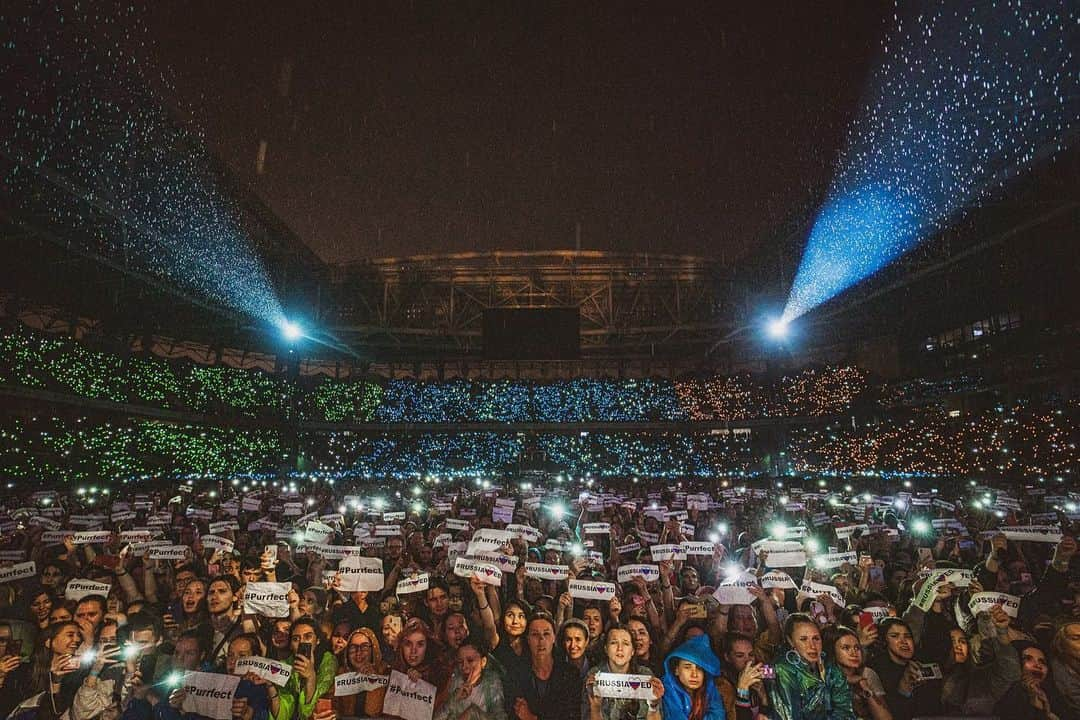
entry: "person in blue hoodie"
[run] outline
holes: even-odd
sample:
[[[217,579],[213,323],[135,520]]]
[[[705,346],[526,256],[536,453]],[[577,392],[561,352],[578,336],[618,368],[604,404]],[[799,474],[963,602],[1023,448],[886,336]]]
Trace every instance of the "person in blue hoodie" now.
[[[711,648],[708,636],[703,634],[687,640],[665,658],[663,682],[665,690],[662,700],[663,716],[665,720],[726,720],[726,714],[715,681],[721,670],[721,662]]]

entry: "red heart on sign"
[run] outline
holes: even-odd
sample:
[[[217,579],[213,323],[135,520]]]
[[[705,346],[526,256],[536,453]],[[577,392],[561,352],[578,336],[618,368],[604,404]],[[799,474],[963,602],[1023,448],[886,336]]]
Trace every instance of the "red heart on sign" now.
[[[485,572],[489,577],[494,575],[494,569],[489,568],[485,568]]]

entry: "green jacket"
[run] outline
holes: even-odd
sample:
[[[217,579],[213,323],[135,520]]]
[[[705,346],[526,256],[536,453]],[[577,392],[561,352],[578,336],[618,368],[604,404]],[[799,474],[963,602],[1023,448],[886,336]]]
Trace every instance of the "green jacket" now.
[[[332,695],[337,667],[337,661],[331,653],[324,652],[319,662],[316,674],[316,694],[312,697],[306,697],[300,676],[294,672],[285,686],[279,689],[279,712],[271,716],[273,720],[308,720],[313,714],[316,702],[323,696]],[[292,666],[295,658],[290,656],[285,662]]]
[[[772,706],[772,717],[776,720],[855,720],[850,687],[842,671],[834,664],[826,662],[820,672],[814,672],[792,649],[775,664],[775,677],[769,689],[769,695]]]

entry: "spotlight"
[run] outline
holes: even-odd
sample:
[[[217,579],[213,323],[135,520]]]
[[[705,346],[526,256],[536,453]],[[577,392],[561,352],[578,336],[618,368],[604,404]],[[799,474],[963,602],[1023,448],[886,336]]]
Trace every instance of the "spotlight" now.
[[[781,317],[772,320],[767,323],[766,328],[767,333],[772,339],[779,340],[784,338],[787,336],[789,329],[789,323]]]
[[[281,331],[285,339],[291,342],[293,342],[299,339],[303,336],[303,329],[296,323],[291,321],[283,320],[280,326]]]

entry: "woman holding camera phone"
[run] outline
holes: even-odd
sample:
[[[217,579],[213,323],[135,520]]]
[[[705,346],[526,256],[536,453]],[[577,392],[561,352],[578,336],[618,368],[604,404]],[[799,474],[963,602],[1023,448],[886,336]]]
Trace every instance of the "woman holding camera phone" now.
[[[272,715],[274,720],[309,720],[316,711],[320,700],[332,693],[337,663],[326,641],[322,636],[317,621],[309,617],[302,617],[293,622],[290,631],[290,643],[293,653],[288,662],[293,668],[293,673],[286,685],[279,690],[277,697],[273,697],[273,690],[269,690],[271,703],[276,699],[278,703],[278,711]]]

